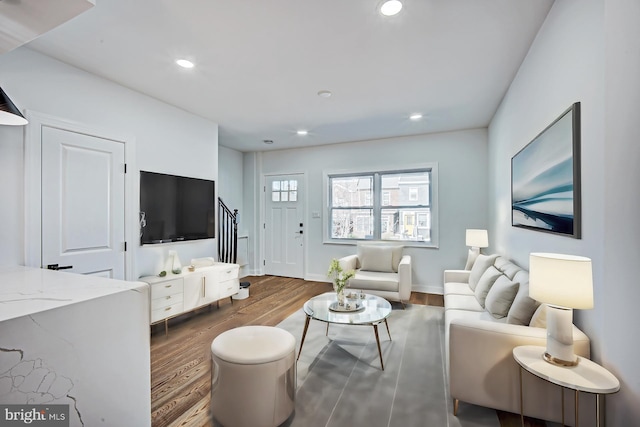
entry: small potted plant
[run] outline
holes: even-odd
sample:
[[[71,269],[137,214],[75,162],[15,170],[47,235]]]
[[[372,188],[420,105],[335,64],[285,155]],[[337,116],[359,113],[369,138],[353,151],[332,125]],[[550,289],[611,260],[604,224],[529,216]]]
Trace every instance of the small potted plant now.
[[[350,270],[345,272],[340,265],[339,261],[336,259],[332,259],[327,275],[327,276],[333,280],[333,287],[337,294],[338,301],[341,306],[344,305],[344,289],[348,284],[349,279],[355,275],[355,270]]]

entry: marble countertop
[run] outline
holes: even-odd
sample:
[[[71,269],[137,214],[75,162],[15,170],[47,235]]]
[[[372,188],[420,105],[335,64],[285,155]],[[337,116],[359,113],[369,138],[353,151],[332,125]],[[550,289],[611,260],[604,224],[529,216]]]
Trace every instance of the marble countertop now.
[[[145,283],[117,280],[101,277],[19,266],[0,267],[0,321],[7,320],[69,305],[122,292],[143,290],[149,286]]]

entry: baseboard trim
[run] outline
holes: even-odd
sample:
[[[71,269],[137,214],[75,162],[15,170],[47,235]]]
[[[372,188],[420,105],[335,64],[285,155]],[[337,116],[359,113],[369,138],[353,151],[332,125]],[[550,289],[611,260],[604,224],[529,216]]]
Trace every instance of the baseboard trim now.
[[[255,269],[250,270],[246,269],[243,271],[241,271],[240,278],[243,278],[249,276],[260,276],[264,275],[263,273],[258,270],[253,270]]]
[[[433,294],[439,295],[443,295],[444,294],[443,289],[441,286],[429,285],[418,285],[414,284],[412,287],[412,291],[415,292]]]
[[[315,281],[320,282],[331,283],[331,282],[327,277],[326,275],[314,274],[309,274],[305,275],[304,280],[309,281]]]

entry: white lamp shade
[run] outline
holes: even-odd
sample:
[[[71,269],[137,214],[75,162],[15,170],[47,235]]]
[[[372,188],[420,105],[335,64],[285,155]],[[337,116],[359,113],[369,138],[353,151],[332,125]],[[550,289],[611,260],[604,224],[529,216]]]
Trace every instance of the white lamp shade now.
[[[585,257],[550,253],[531,253],[529,269],[529,296],[538,301],[557,306],[578,309],[592,309],[594,304],[593,297],[592,266],[591,259]]]
[[[466,246],[482,248],[488,247],[488,234],[487,230],[477,229],[466,229]]]

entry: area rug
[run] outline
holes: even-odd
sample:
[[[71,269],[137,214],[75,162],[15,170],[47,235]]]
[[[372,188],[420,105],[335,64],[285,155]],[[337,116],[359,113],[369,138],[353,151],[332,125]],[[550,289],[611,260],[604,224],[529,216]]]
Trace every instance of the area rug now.
[[[385,369],[381,370],[373,328],[369,326],[337,325],[331,324],[326,337],[326,323],[311,320],[297,368],[297,390],[295,412],[285,425],[305,427],[355,427],[426,426],[441,427],[500,427],[495,410],[465,404],[465,410],[456,417],[452,413],[452,402],[449,396],[443,361],[444,353],[443,308],[408,304],[405,310],[395,307],[388,319],[391,341],[383,324],[378,327]],[[305,319],[304,313],[300,310],[277,325],[296,336],[298,351]]]

